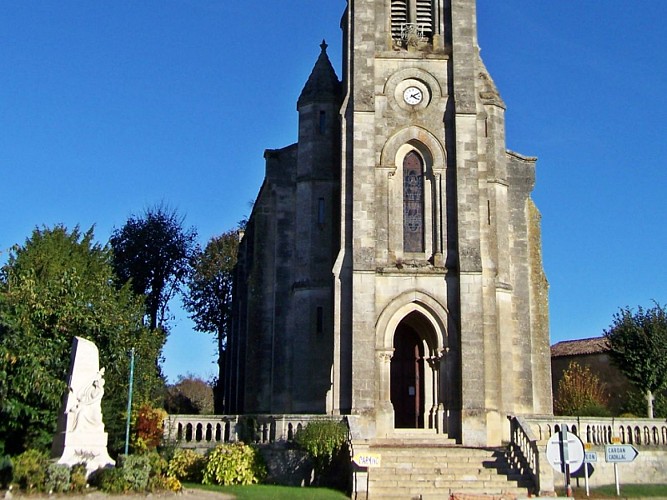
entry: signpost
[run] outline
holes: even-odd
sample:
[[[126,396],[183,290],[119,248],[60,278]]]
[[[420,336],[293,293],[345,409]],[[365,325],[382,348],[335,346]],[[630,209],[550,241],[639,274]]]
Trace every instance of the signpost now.
[[[369,468],[376,468],[381,466],[381,455],[373,453],[358,453],[360,454],[355,454],[352,458],[353,463],[360,467],[366,468],[366,499],[368,499],[369,489]],[[355,483],[356,481],[356,472],[355,470]],[[355,489],[356,491],[356,484]]]
[[[584,447],[582,441],[574,434],[568,432],[566,426],[563,425],[560,432],[551,436],[547,444],[546,456],[549,462],[556,471],[561,472],[565,474],[565,486],[567,493],[567,497],[571,496],[570,477],[571,472],[576,472],[580,468],[584,461]]]
[[[369,468],[381,466],[381,454],[376,454],[366,453],[364,454],[360,454],[354,455],[352,459],[355,464],[361,467],[365,467]]]
[[[617,465],[619,463],[628,463],[634,461],[639,453],[632,445],[627,445],[614,444],[605,446],[605,458],[606,462],[614,464],[614,470],[616,486],[617,496],[620,496],[620,484]]]
[[[586,493],[587,497],[590,496],[589,481],[589,474],[588,463],[597,463],[598,458],[597,453],[593,451],[589,451],[591,447],[591,443],[586,443],[585,448],[584,466],[585,470],[585,481]]]

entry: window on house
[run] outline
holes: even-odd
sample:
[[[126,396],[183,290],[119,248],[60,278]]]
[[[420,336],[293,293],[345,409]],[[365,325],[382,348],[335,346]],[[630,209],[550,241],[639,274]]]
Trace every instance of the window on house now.
[[[424,252],[424,171],[423,162],[421,158],[415,151],[411,151],[404,157],[403,164],[403,244],[405,252]]]

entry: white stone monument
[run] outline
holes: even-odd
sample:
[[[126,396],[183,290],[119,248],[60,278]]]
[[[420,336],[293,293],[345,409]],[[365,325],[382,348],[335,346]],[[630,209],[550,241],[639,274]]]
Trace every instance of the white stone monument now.
[[[61,464],[72,465],[85,462],[88,474],[99,468],[115,466],[115,461],[111,459],[107,451],[108,436],[104,429],[101,406],[101,402],[104,392],[104,368],[99,368],[99,353],[95,343],[80,337],[75,337],[73,341],[68,384],[68,392],[65,398],[63,410],[59,416],[57,429],[52,446],[52,456]]]

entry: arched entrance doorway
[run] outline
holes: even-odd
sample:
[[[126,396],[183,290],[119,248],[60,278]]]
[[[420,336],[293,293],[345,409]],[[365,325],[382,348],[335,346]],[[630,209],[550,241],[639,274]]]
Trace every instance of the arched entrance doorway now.
[[[378,425],[389,432],[390,428],[424,428],[433,429],[438,433],[448,433],[448,403],[454,395],[454,385],[448,382],[446,351],[449,342],[445,325],[447,311],[432,297],[416,290],[397,297],[381,314],[376,325],[378,342],[376,346],[378,375]]]
[[[392,357],[390,370],[391,402],[394,408],[395,428],[423,428],[425,408],[424,343],[415,329],[404,321],[398,325],[394,337],[394,353]]]

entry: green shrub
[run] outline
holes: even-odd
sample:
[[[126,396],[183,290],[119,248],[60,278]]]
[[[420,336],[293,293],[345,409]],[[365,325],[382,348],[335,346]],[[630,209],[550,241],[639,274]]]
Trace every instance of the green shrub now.
[[[348,430],[345,423],[338,421],[329,421],[323,420],[309,423],[306,427],[298,431],[295,438],[297,445],[310,454],[320,472],[330,464],[333,458],[342,448],[347,441],[348,435]]]
[[[83,491],[86,487],[87,483],[87,475],[86,464],[82,463],[72,465],[70,472],[70,487],[71,491],[75,492],[79,492]]]
[[[68,465],[55,463],[50,463],[47,467],[46,471],[45,490],[49,492],[64,492],[70,490],[70,469]]]
[[[554,404],[554,413],[558,415],[581,416],[602,416],[609,400],[609,396],[605,385],[596,374],[592,372],[588,366],[582,366],[575,362],[570,362],[559,383]],[[607,410],[606,415],[610,415]]]
[[[151,458],[147,455],[120,455],[115,468],[107,468],[96,471],[90,476],[90,483],[106,493],[125,493],[131,491],[146,491],[148,486],[151,469]]]
[[[148,455],[123,455],[121,458],[121,469],[125,480],[128,484],[130,489],[136,491],[143,491],[147,488],[151,470],[151,463]]]
[[[125,477],[123,469],[119,466],[114,468],[109,468],[99,469],[91,474],[89,480],[91,485],[95,486],[102,491],[107,493],[116,494],[126,493],[130,490],[130,486]]]
[[[266,477],[266,467],[259,451],[254,447],[240,443],[235,443],[219,445],[209,454],[203,477],[203,484],[237,485],[244,485],[258,483]]]
[[[29,449],[13,459],[13,482],[19,485],[20,488],[27,490],[39,490],[43,489],[46,477],[46,471],[49,459],[46,453],[35,449]]]
[[[611,417],[612,415],[611,411],[605,406],[592,402],[576,410],[573,414],[573,416],[590,417]]]
[[[206,457],[192,450],[186,449],[179,449],[175,451],[173,458],[170,461],[167,470],[167,475],[175,478],[181,481],[194,482],[201,482],[203,477],[203,472],[206,465]]]
[[[163,427],[167,414],[165,410],[161,408],[154,408],[148,404],[144,404],[133,414],[134,420],[134,434],[132,440],[133,449],[138,453],[142,453],[155,450],[162,441],[164,432]]]
[[[6,489],[12,481],[13,473],[13,464],[11,458],[8,456],[2,456],[0,459],[0,489]]]
[[[168,476],[166,479],[167,487],[168,490],[174,492],[181,492],[183,488],[181,483],[177,478]]]
[[[159,476],[165,476],[167,471],[168,465],[167,461],[161,454],[156,451],[152,451],[144,455],[148,458],[150,469],[150,477]]]
[[[152,493],[158,493],[163,492],[168,490],[167,477],[163,475],[153,475],[149,478],[147,486],[147,490]]]

